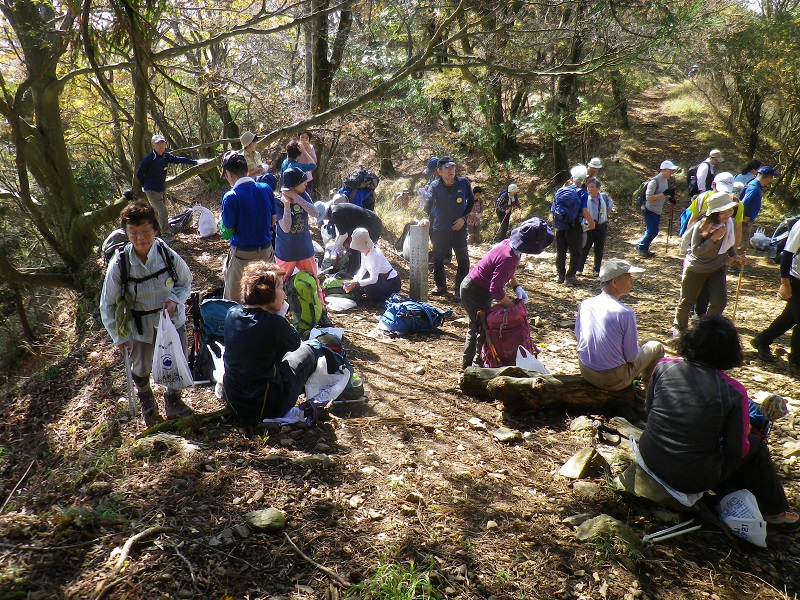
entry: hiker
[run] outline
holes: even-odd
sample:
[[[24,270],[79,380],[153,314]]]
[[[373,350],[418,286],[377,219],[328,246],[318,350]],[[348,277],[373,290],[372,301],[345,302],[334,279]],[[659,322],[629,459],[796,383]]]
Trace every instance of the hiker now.
[[[714,176],[717,172],[718,166],[725,161],[719,149],[714,149],[709,152],[708,157],[697,166],[696,173],[696,181],[697,193],[701,193],[709,189]]]
[[[728,193],[717,192],[707,199],[705,217],[691,230],[690,248],[684,259],[680,299],[676,309],[673,333],[673,338],[677,338],[681,332],[687,329],[690,311],[704,286],[708,286],[709,305],[707,314],[722,314],[727,303],[727,291],[726,280],[727,266],[733,262],[746,263],[746,257],[737,254],[735,246],[735,225],[731,217],[737,204]]]
[[[439,171],[438,167],[439,157],[433,156],[426,163],[425,175],[428,179],[425,185],[418,188],[419,206],[420,211],[424,211],[424,208],[427,202],[430,198],[430,185],[439,178]]]
[[[307,173],[316,169],[316,163],[311,157],[309,153],[308,145],[297,140],[291,140],[286,147],[286,157],[280,167],[281,180],[283,180],[284,174],[287,169],[293,168],[298,169],[303,172]]]
[[[344,282],[343,287],[345,292],[349,293],[357,288],[361,289],[371,304],[380,305],[401,289],[401,280],[398,274],[371,238],[367,229],[358,228],[353,231],[350,245],[351,249],[361,253],[361,266],[352,281]]]
[[[687,223],[686,231],[705,214],[707,199],[712,196],[715,192],[721,192],[730,194],[734,193],[734,178],[732,174],[728,172],[722,172],[715,175],[711,185],[711,189],[698,195],[693,199],[688,208],[692,215]],[[735,228],[735,244],[738,249],[742,234],[742,226],[744,215],[744,206],[736,197],[737,205],[734,211],[733,217]]]
[[[581,259],[583,244],[583,230],[580,222],[581,216],[591,223],[591,214],[587,208],[588,194],[582,187],[588,175],[585,165],[576,165],[571,170],[571,183],[567,184],[555,192],[551,210],[553,214],[553,226],[556,238],[556,259],[557,283],[569,285],[577,285],[576,275]],[[567,268],[567,253],[569,253],[569,267]]]
[[[430,196],[425,205],[424,211],[429,217],[420,221],[421,226],[431,226],[430,237],[433,249],[433,275],[435,286],[431,292],[431,296],[441,296],[447,294],[447,285],[444,265],[445,259],[455,254],[457,265],[454,301],[460,302],[460,285],[470,268],[467,238],[466,217],[471,212],[474,201],[474,197],[469,179],[456,175],[456,163],[450,156],[443,156],[437,163],[440,177],[431,183],[429,187]]]
[[[588,177],[587,176],[587,181],[591,178],[597,178],[597,175],[603,167],[602,160],[598,157],[594,157],[586,164]]]
[[[230,308],[225,319],[224,343],[225,347],[224,359],[225,371],[223,382],[225,401],[241,420],[255,423],[267,418],[281,418],[294,406],[308,379],[316,370],[317,360],[311,346],[301,343],[300,334],[281,313],[285,311],[284,279],[287,274],[278,265],[258,260],[245,266],[241,281],[241,295],[244,303]]]
[[[100,309],[102,321],[114,344],[124,353],[130,351],[131,369],[143,417],[148,428],[163,421],[149,381],[155,348],[155,339],[161,311],[166,309],[180,336],[183,352],[187,352],[186,318],[185,303],[191,292],[192,274],[184,261],[177,253],[156,237],[159,232],[159,222],[153,207],[144,201],[134,201],[123,209],[121,215],[121,226],[130,241],[110,259],[101,295]],[[184,417],[193,412],[181,399],[181,389],[167,389],[164,394],[165,413],[168,419]]]
[[[658,361],[664,356],[664,346],[656,341],[649,341],[639,346],[635,312],[620,300],[630,293],[633,285],[633,273],[645,272],[642,268],[636,267],[625,261],[615,258],[607,261],[602,265],[598,279],[601,285],[601,293],[580,303],[574,328],[580,371],[583,378],[596,387],[608,390],[621,390],[629,386],[635,378],[641,376],[642,385],[646,387],[650,374]]]
[[[240,142],[242,146],[242,153],[246,160],[247,166],[247,176],[253,178],[261,175],[267,172],[263,165],[261,157],[257,149],[258,136],[248,130],[240,135]]]
[[[686,493],[701,493],[711,490],[721,496],[735,490],[746,488],[754,494],[765,521],[772,525],[796,525],[800,519],[797,513],[789,511],[788,501],[776,472],[765,441],[755,433],[749,433],[749,405],[747,392],[742,384],[724,372],[743,363],[742,349],[737,331],[732,322],[720,315],[710,315],[701,319],[695,327],[684,332],[678,343],[679,358],[665,358],[655,368],[647,391],[645,409],[648,414],[645,430],[638,443],[641,456],[648,468],[675,490]]]
[[[585,232],[586,240],[581,252],[581,259],[577,271],[582,273],[590,251],[594,246],[594,264],[593,269],[595,278],[599,275],[603,257],[608,224],[615,205],[609,195],[601,191],[602,184],[598,178],[590,177],[585,182],[587,193],[587,208],[594,226]]]
[[[510,183],[507,188],[500,193],[496,201],[495,206],[499,227],[494,240],[495,243],[499,242],[507,237],[509,225],[511,221],[511,216],[513,209],[519,207],[520,204],[518,196],[519,189],[515,183]]]
[[[164,136],[160,134],[154,134],[151,140],[152,152],[145,156],[140,163],[136,172],[136,177],[147,197],[148,201],[155,210],[162,239],[169,244],[174,239],[169,230],[168,221],[169,216],[166,204],[166,181],[168,165],[174,163],[193,165],[200,164],[200,161],[172,154],[166,151],[166,141]]]
[[[306,152],[301,154],[298,160],[301,164],[318,164],[317,156],[313,144],[311,143],[312,137],[312,133],[309,131],[304,131],[299,134],[298,138],[300,143],[305,148]],[[313,199],[314,194],[313,175],[313,170],[308,172],[307,187],[307,191]]]
[[[306,192],[306,184],[307,174],[299,168],[291,167],[284,172],[282,179],[281,194],[277,208],[277,222],[275,248],[275,261],[284,272],[287,279],[291,276],[295,268],[307,271],[317,277],[318,270],[313,243],[308,221],[309,216],[317,218],[320,212]]]
[[[482,220],[484,204],[482,198],[483,189],[479,186],[475,186],[473,189],[474,202],[473,207],[467,218],[468,240],[468,244],[480,244],[482,241]]]
[[[763,196],[763,188],[771,184],[778,174],[771,166],[762,166],[758,170],[755,178],[747,184],[742,200],[744,207],[744,215],[742,231],[742,238],[738,249],[744,254],[749,248],[749,243],[754,231],[754,223],[761,209]]]
[[[756,159],[754,159],[749,161],[735,177],[733,181],[742,183],[744,187],[753,180],[756,176],[759,168],[761,167],[763,163]]]
[[[645,194],[645,201],[643,214],[645,223],[645,233],[637,245],[637,251],[640,256],[649,258],[656,255],[650,249],[651,242],[657,237],[659,232],[661,216],[665,201],[675,204],[675,188],[671,186],[669,180],[679,168],[669,160],[664,160],[660,165],[660,172],[647,183]]]
[[[775,359],[769,346],[779,337],[792,328],[788,362],[789,372],[795,377],[800,376],[800,259],[798,253],[800,249],[800,220],[792,226],[780,258],[780,282],[778,294],[782,300],[786,302],[782,312],[766,329],[755,335],[750,344],[758,351],[758,356],[763,360],[771,362]]]
[[[528,300],[528,295],[516,280],[515,273],[520,261],[521,254],[539,254],[553,242],[555,235],[545,221],[533,216],[511,232],[510,237],[493,246],[463,280],[460,291],[463,305],[469,319],[469,323],[462,360],[462,369],[473,365],[484,366],[480,357],[480,352],[485,340],[485,333],[478,323],[478,311],[487,311],[493,304],[500,304],[507,307],[513,306],[513,300],[506,295],[505,288],[507,284],[513,289],[517,298],[525,302]]]
[[[274,256],[272,231],[277,219],[275,208],[274,193],[271,187],[265,183],[255,181],[247,174],[249,169],[245,156],[234,151],[229,151],[224,155],[221,166],[222,176],[232,188],[223,195],[222,202],[221,219],[224,226],[233,231],[230,240],[230,248],[223,267],[224,290],[223,297],[241,303],[241,276],[244,268],[249,262],[262,261],[272,262]]]

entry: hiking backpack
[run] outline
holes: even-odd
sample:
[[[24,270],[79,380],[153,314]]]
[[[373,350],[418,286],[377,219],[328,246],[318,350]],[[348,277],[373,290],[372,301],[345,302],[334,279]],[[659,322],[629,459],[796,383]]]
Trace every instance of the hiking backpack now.
[[[481,349],[481,357],[485,365],[489,367],[498,367],[516,364],[517,349],[520,345],[532,353],[533,345],[530,333],[530,326],[527,316],[527,309],[524,302],[518,299],[514,301],[514,306],[509,308],[499,304],[494,306],[487,311],[485,328],[486,338]]]
[[[440,328],[447,318],[452,317],[452,310],[445,311],[427,303],[414,301],[399,294],[395,294],[385,303],[386,309],[381,318],[381,326],[388,331],[401,335],[412,333],[441,333]]]
[[[224,346],[224,324],[228,309],[238,303],[231,300],[222,299],[223,287],[208,292],[201,300],[201,293],[196,291],[191,293],[187,306],[187,314],[193,318],[193,331],[188,360],[194,382],[213,381],[213,374],[215,366],[214,357],[218,360],[221,358],[217,344]]]
[[[375,201],[375,195],[374,190],[367,187],[361,188],[349,187],[346,185],[336,191],[337,193],[344,194],[348,199],[350,203],[368,210],[374,211]]]
[[[558,188],[555,194],[550,210],[553,215],[553,225],[554,229],[561,230],[569,228],[576,222],[580,215],[581,209],[581,203],[580,188],[574,185]]]
[[[352,279],[350,273],[342,271],[333,276],[326,277],[322,283],[323,294],[324,298],[333,297],[344,298],[352,300],[356,300],[357,298],[355,291],[345,292],[343,286],[344,282]]]
[[[693,215],[691,208],[691,203],[680,215],[680,221],[678,235],[683,236],[687,229],[689,221],[690,221]],[[696,208],[699,214],[702,218],[703,212],[703,205],[700,200],[699,195],[696,201]],[[703,196],[703,201],[705,201],[707,197]]]
[[[194,220],[194,212],[192,208],[189,208],[181,214],[168,218],[168,224],[170,233],[174,234],[183,233],[192,227]]]
[[[698,167],[706,160],[689,168],[687,172],[687,188],[690,199],[700,193],[698,185],[697,174]],[[709,190],[711,183],[713,180],[713,176],[710,163],[705,183],[705,190]]]
[[[780,264],[781,260],[781,255],[784,249],[790,232],[792,228],[800,219],[800,215],[797,215],[783,219],[776,229],[770,241],[768,255],[771,261],[776,264]]]
[[[361,168],[353,171],[347,175],[343,182],[343,186],[353,189],[362,189],[375,190],[380,180],[378,176],[374,173],[365,169]]]
[[[649,184],[655,177],[643,181],[635,190],[632,195],[632,203],[635,208],[639,208],[640,210],[644,210],[646,206],[646,191]]]
[[[124,230],[120,228],[113,231],[106,237],[101,246],[101,250],[104,262],[104,267],[107,267],[112,257],[119,249],[124,247],[129,242],[129,238]]]
[[[318,283],[314,275],[306,271],[298,271],[285,282],[285,290],[291,314],[290,320],[292,324],[303,337],[307,337],[312,328],[319,322],[323,311],[323,306],[318,289]]]

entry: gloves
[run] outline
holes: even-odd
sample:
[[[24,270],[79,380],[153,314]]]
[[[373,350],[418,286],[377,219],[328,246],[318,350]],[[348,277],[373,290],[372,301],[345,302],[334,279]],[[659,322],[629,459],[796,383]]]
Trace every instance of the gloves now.
[[[673,200],[676,192],[675,188],[667,188],[663,193],[665,197],[666,196],[672,198]]]
[[[676,200],[674,197],[667,197],[668,201],[672,204],[675,205],[677,201]]]
[[[529,298],[527,294],[522,287],[518,285],[519,286],[516,286],[514,290],[517,297],[518,298],[524,302],[528,302]]]

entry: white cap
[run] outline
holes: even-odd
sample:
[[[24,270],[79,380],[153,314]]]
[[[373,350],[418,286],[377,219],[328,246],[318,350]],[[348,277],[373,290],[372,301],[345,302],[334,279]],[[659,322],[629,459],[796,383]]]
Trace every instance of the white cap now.
[[[607,282],[626,273],[640,273],[645,271],[645,269],[633,266],[629,263],[620,259],[610,259],[605,261],[604,261],[601,267],[598,280],[602,282]]]
[[[514,194],[518,193],[519,189],[517,185],[518,184],[512,183],[510,185],[509,183],[507,190],[509,194]]]
[[[660,165],[660,169],[663,170],[678,170],[679,168],[678,166],[674,164],[671,160],[664,160]]]
[[[161,142],[166,142],[165,137],[161,134],[156,134],[152,136],[151,143],[154,144]]]
[[[601,169],[603,166],[601,161],[599,157],[594,157],[587,163],[587,167],[595,168],[596,169]]]
[[[721,172],[714,177],[713,182],[715,186],[717,192],[721,192],[730,193],[733,191],[734,183],[734,178],[733,174],[726,172]]]

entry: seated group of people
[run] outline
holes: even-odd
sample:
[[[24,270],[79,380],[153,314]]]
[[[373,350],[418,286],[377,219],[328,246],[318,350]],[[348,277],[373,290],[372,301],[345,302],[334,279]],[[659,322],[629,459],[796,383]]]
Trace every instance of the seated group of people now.
[[[750,403],[745,387],[724,372],[742,363],[742,349],[734,324],[720,315],[708,315],[683,333],[678,344],[680,359],[664,359],[664,347],[656,341],[639,346],[634,311],[620,300],[632,290],[633,274],[644,270],[615,258],[602,264],[599,277],[602,293],[581,303],[575,325],[580,372],[589,383],[604,389],[622,390],[640,376],[646,389],[647,426],[640,442],[641,457],[650,469],[675,490],[687,493],[713,490],[719,493],[744,488],[753,492],[768,524],[797,525],[800,517],[791,510],[763,438],[750,430]],[[229,310],[225,322],[224,389],[227,403],[240,418],[252,422],[283,416],[294,406],[318,364],[314,353],[284,316],[286,270],[278,263],[256,260],[245,263],[240,279],[240,303]],[[159,224],[154,209],[145,202],[134,201],[122,211],[121,223],[131,242],[110,259],[101,299],[101,318],[114,343],[128,355],[145,423],[150,427],[162,420],[149,380],[159,313],[165,309],[178,330],[186,351],[185,304],[191,290],[192,274],[181,256],[157,238]],[[508,284],[524,302],[529,298],[514,276],[522,253],[540,254],[555,238],[547,224],[534,216],[512,231],[510,237],[491,249],[468,274],[461,286],[462,300],[470,320],[462,366],[476,364],[481,332],[477,325],[477,313],[494,303],[507,304],[513,302],[504,290]],[[349,247],[362,254],[361,268],[346,288],[362,287],[373,301],[400,290],[400,278],[363,227],[353,229]],[[164,397],[167,418],[177,418],[191,412],[181,399],[181,390],[167,388]]]

